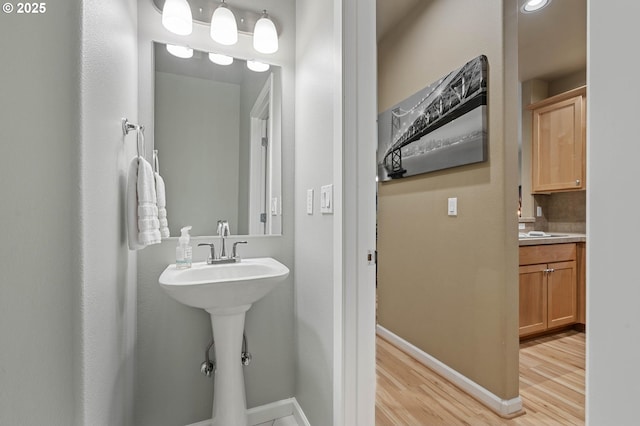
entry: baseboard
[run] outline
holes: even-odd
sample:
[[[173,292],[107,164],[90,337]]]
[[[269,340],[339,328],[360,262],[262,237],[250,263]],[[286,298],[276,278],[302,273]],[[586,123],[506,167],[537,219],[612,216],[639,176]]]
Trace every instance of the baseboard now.
[[[507,400],[501,398],[491,392],[417,347],[381,326],[377,324],[377,334],[414,358],[438,374],[464,391],[500,416],[506,418],[510,418],[520,414],[523,412],[521,396]]]
[[[311,426],[309,421],[303,411],[301,407],[295,398],[291,398],[291,400],[293,404],[293,415],[298,425],[299,426]]]
[[[256,425],[288,416],[293,415],[299,426],[310,426],[310,424],[296,399],[294,398],[289,398],[249,409],[247,411],[248,421],[249,425]],[[204,421],[192,424],[187,426],[211,426],[212,422],[210,419]]]

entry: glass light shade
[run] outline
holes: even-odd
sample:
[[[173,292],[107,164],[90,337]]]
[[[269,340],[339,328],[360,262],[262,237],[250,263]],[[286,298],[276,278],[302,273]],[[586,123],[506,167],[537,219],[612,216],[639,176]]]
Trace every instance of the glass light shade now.
[[[275,53],[278,49],[278,35],[274,24],[265,11],[260,19],[256,23],[254,29],[253,42],[253,46],[255,50],[261,53],[268,54]]]
[[[166,47],[168,52],[175,56],[180,58],[187,59],[193,57],[193,49],[189,48],[189,47],[173,45],[167,44]]]
[[[522,7],[522,11],[526,13],[533,12],[541,9],[546,6],[550,3],[550,0],[527,0]]]
[[[188,35],[192,33],[192,16],[191,9],[186,0],[166,0],[162,13],[162,24],[170,32],[180,35]]]
[[[247,60],[247,67],[251,70],[255,72],[262,72],[267,71],[270,67],[270,65],[265,63],[259,62],[260,61]]]
[[[214,12],[212,17],[210,29],[210,35],[213,40],[224,45],[232,45],[236,43],[238,39],[238,35],[237,24],[233,13],[223,2]]]
[[[209,57],[210,61],[219,65],[230,65],[233,63],[234,59],[233,57],[226,55],[223,54],[209,53]]]

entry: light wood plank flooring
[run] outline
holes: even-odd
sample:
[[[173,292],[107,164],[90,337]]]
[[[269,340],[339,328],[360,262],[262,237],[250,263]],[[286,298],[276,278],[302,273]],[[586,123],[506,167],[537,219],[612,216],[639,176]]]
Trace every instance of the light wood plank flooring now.
[[[501,418],[471,397],[380,337],[377,338],[377,375],[376,426],[479,425],[584,425],[585,355],[585,334],[575,331],[568,331],[556,335],[538,338],[523,342],[520,347],[520,392],[526,413],[516,418],[508,420]]]

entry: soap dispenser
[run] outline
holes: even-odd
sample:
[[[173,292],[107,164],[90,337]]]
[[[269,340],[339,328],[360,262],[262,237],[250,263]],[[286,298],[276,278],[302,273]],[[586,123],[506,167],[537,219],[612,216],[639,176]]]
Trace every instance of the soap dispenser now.
[[[181,234],[178,245],[176,248],[176,269],[186,269],[191,268],[192,264],[192,246],[188,243],[190,243],[190,238],[189,231],[191,230],[192,226],[186,226],[181,229]]]

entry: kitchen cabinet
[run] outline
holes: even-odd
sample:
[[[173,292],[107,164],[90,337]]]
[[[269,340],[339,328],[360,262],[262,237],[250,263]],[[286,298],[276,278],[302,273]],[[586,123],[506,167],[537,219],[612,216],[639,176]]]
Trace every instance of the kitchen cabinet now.
[[[577,314],[577,276],[576,243],[563,244],[531,246],[520,247],[519,290],[519,333],[521,337],[576,323],[578,319]]]
[[[537,102],[528,106],[533,115],[532,162],[532,193],[546,193],[579,190],[586,190],[586,86],[578,88]]]
[[[577,267],[577,295],[578,299],[577,316],[578,314],[577,322],[583,326],[586,326],[586,243],[577,243],[576,247]]]

